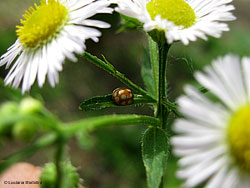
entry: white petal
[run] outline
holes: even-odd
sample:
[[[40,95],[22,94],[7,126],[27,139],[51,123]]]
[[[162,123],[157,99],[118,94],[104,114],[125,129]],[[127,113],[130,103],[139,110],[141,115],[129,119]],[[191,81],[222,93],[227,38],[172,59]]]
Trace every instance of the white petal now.
[[[101,32],[95,28],[107,28],[111,25],[102,21],[87,19],[99,13],[112,13],[113,9],[108,6],[114,1],[104,0],[86,0],[82,1],[76,0],[67,1],[63,0],[59,0],[68,10],[69,13],[68,20],[60,31],[47,41],[45,41],[36,48],[32,48],[26,47],[19,42],[19,39],[11,46],[5,54],[0,57],[0,66],[5,65],[6,64],[7,69],[15,60],[15,62],[5,79],[5,84],[12,84],[16,89],[22,81],[22,92],[26,92],[29,91],[34,82],[37,77],[39,87],[42,87],[45,81],[47,74],[50,84],[54,87],[59,80],[59,71],[62,71],[63,67],[63,61],[67,58],[75,62],[77,61],[75,54],[82,54],[86,48],[85,43],[86,39],[93,39],[96,43],[101,35]],[[19,54],[20,56],[16,58]]]

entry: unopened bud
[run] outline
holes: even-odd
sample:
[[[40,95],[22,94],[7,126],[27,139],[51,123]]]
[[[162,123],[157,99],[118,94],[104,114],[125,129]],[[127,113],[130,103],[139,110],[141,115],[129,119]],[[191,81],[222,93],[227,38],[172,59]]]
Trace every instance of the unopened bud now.
[[[0,106],[0,115],[10,115],[14,114],[18,112],[18,104],[14,102],[7,102],[3,104]]]
[[[43,106],[41,102],[35,99],[31,98],[26,98],[22,100],[20,104],[20,112],[24,114],[31,114],[35,113],[40,112]]]
[[[21,121],[17,123],[16,123],[13,128],[12,133],[15,139],[16,138],[18,140],[26,142],[31,140],[34,135],[35,135],[36,131],[36,125],[34,123],[27,121]]]
[[[64,188],[77,188],[79,184],[79,176],[77,172],[75,167],[72,166],[70,162],[62,162],[61,165],[62,170],[61,187]],[[57,173],[55,164],[53,163],[48,163],[43,169],[40,177],[40,181],[42,182],[41,188],[55,188],[56,184]]]
[[[40,180],[42,183],[41,188],[55,188],[56,182],[56,176],[57,178],[56,171],[56,167],[54,163],[50,163],[46,164],[44,168],[43,167],[42,172],[40,176]]]
[[[4,136],[11,137],[11,133],[13,125],[13,123],[7,121],[7,122],[4,121],[6,117],[7,119],[12,117],[9,117],[18,113],[18,104],[14,102],[6,102],[0,106],[0,120],[1,118],[0,125],[0,136],[2,135]]]

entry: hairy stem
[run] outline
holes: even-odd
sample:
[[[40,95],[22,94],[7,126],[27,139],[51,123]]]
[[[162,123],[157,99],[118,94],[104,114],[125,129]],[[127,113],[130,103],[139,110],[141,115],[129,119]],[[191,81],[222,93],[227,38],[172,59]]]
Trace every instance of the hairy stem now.
[[[65,142],[63,137],[59,137],[60,139],[58,141],[57,145],[57,149],[55,159],[55,163],[56,167],[57,175],[56,187],[59,188],[63,185],[61,185],[63,173],[62,165],[64,163],[62,163],[64,158],[64,154]]]
[[[97,117],[81,120],[67,124],[64,128],[63,132],[67,134],[68,137],[71,137],[82,129],[84,129],[88,131],[93,131],[97,129],[98,128],[109,127],[107,126],[127,125],[131,124],[132,125],[139,124],[146,125],[159,126],[159,120],[155,118],[149,116],[139,115],[112,115],[108,116],[105,116]]]
[[[158,43],[159,57],[159,84],[158,91],[159,89],[158,95],[159,93],[158,98],[157,115],[155,115],[159,118],[161,126],[164,130],[166,127],[168,110],[164,104],[163,106],[163,101],[166,99],[167,95],[167,90],[166,92],[167,84],[166,78],[167,62],[167,57],[170,46],[166,43]]]

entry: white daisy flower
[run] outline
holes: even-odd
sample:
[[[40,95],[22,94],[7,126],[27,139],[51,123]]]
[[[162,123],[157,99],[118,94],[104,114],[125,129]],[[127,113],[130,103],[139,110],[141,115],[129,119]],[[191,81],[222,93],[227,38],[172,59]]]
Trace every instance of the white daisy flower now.
[[[173,145],[173,150],[176,155],[180,157],[178,164],[182,167],[177,173],[178,177],[186,180],[183,187],[194,187],[204,182],[206,188],[250,188],[250,58],[243,58],[241,62],[240,58],[232,55],[228,55],[213,62],[212,67],[206,67],[205,73],[197,72],[195,76],[199,83],[209,90],[218,100],[218,102],[213,102],[191,86],[185,88],[186,95],[179,98],[178,102],[180,111],[185,117],[177,120],[174,125],[174,129],[179,135],[174,136],[171,141]]]
[[[96,42],[101,35],[101,32],[94,28],[107,28],[111,25],[102,21],[88,19],[98,13],[112,13],[113,9],[108,7],[110,4],[110,0],[42,0],[40,5],[35,4],[34,7],[30,7],[23,16],[24,20],[21,19],[22,26],[17,26],[17,32],[18,38],[16,41],[0,59],[0,66],[5,65],[7,69],[14,62],[15,62],[5,79],[5,83],[8,85],[12,84],[16,88],[19,86],[22,80],[22,92],[28,91],[37,77],[39,87],[43,86],[47,74],[48,79],[51,86],[55,86],[59,79],[58,72],[62,70],[62,65],[66,57],[72,61],[78,60],[73,53],[82,54],[85,48],[85,40],[90,39]]]
[[[220,37],[223,31],[228,31],[229,29],[227,24],[221,22],[234,20],[235,18],[230,11],[234,10],[234,6],[230,4],[233,0],[116,0],[118,5],[118,6],[115,10],[120,13],[130,17],[136,18],[144,24],[144,31],[150,31],[155,29],[159,30],[163,30],[168,43],[172,43],[174,41],[182,41],[185,45],[189,44],[189,41],[195,41],[198,37],[207,40],[207,35],[215,37]]]

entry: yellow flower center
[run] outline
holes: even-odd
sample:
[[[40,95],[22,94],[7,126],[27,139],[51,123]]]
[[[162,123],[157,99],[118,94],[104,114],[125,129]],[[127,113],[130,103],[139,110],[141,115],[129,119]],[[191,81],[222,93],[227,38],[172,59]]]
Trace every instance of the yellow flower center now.
[[[194,24],[196,20],[196,16],[194,11],[190,6],[189,4],[184,1],[186,0],[153,0],[149,2],[148,2],[146,6],[149,13],[152,19],[155,19],[155,16],[160,15],[162,19],[166,19],[169,21],[171,21],[176,25],[180,26],[184,26],[184,28],[188,28]]]
[[[62,28],[64,23],[67,22],[68,17],[68,13],[67,8],[63,5],[57,0],[45,0],[41,0],[41,5],[34,4],[35,8],[31,7],[29,8],[23,16],[24,20],[22,18],[21,21],[22,26],[17,26],[17,34],[20,41],[24,46],[32,48],[36,47],[42,44],[47,42],[55,36]]]
[[[250,103],[249,105],[241,107],[233,116],[231,119],[228,130],[228,138],[232,155],[239,166],[246,171],[250,172]]]

